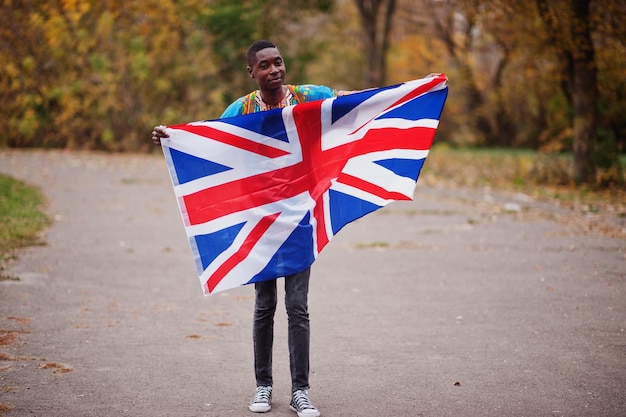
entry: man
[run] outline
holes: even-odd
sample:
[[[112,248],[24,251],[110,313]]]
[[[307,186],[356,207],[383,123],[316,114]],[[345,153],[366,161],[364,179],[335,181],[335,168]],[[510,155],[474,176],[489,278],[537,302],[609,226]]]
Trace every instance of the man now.
[[[285,63],[278,48],[271,42],[262,39],[251,45],[247,53],[247,69],[251,78],[255,79],[259,89],[241,97],[228,106],[221,116],[223,118],[273,109],[350,93],[342,91],[338,92],[324,86],[306,85],[284,85],[286,73]],[[321,414],[308,398],[309,380],[309,359],[310,333],[308,307],[308,296],[310,269],[284,277],[285,293],[285,304],[288,317],[288,339],[292,388],[291,409],[297,413],[298,417],[317,417]],[[274,316],[277,304],[277,280],[255,283],[255,306],[253,327],[254,363],[257,389],[248,407],[250,411],[260,413],[271,411],[272,385],[272,357]],[[161,138],[168,137],[163,126],[156,126],[152,133],[152,140],[159,145]]]

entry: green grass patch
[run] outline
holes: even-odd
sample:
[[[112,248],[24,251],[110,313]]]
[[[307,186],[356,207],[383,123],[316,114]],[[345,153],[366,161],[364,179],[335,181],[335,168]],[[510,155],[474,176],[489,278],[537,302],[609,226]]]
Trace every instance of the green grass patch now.
[[[453,148],[441,143],[432,148],[425,164],[422,179],[431,182],[447,182],[455,186],[486,187],[523,192],[535,198],[558,200],[566,204],[575,204],[587,206],[592,213],[598,204],[618,206],[622,209],[626,200],[626,192],[622,186],[590,188],[589,186],[576,186],[572,178],[573,168],[573,158],[571,154],[555,153],[545,153],[532,150],[480,148]],[[626,158],[620,158],[624,168],[626,168]]]
[[[444,145],[438,145],[433,148],[427,161],[426,168],[439,177],[453,179],[458,185],[471,186],[484,186],[488,185],[496,187],[509,186],[520,186],[534,184],[549,185],[569,185],[571,181],[571,158],[566,155],[558,154],[545,154],[530,150],[487,148],[451,148]]]
[[[0,175],[0,279],[2,279],[2,265],[14,257],[14,250],[23,247],[41,244],[39,234],[50,222],[49,218],[40,210],[45,202],[40,190],[8,176]]]

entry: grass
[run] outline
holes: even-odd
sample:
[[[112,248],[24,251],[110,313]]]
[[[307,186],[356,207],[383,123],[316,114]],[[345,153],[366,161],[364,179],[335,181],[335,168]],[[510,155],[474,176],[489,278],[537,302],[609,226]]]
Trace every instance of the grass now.
[[[39,234],[50,222],[48,217],[42,211],[44,200],[42,194],[38,189],[8,176],[0,175],[0,280],[14,279],[3,274],[4,266],[7,262],[15,257],[14,253],[17,248],[41,244]]]
[[[626,217],[626,191],[623,184],[610,187],[594,188],[587,186],[576,186],[572,180],[572,156],[565,154],[547,154],[530,150],[451,148],[444,145],[436,145],[431,151],[424,168],[424,179],[431,182],[446,183],[452,186],[487,187],[524,193],[538,200],[555,200],[562,205],[570,205],[584,211],[593,212],[606,209]],[[621,158],[622,166],[626,171],[626,158]]]

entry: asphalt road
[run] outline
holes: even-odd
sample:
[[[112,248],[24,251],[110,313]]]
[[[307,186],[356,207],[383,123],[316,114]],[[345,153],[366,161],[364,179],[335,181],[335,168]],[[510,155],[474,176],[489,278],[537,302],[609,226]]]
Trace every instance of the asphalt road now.
[[[314,264],[309,301],[312,324],[311,398],[325,417],[350,416],[616,416],[626,416],[626,241],[579,225],[594,219],[573,220],[564,209],[520,195],[441,186],[426,179],[419,184],[414,202],[395,203],[346,227],[326,248]],[[207,416],[253,416],[246,408],[254,389],[251,340],[253,288],[248,286],[204,298],[201,290],[162,156],[110,155],[92,153],[4,151],[0,153],[0,171],[39,186],[48,198],[47,211],[54,222],[42,238],[47,244],[23,250],[4,273],[18,279],[0,281],[0,415],[10,417]],[[276,319],[274,404],[269,416],[296,416],[289,409],[289,380],[285,315],[282,309]]]

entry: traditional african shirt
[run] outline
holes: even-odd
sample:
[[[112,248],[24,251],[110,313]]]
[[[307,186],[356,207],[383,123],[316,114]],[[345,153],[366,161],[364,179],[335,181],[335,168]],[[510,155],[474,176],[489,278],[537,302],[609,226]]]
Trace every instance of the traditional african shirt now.
[[[254,91],[245,96],[241,97],[228,106],[221,116],[221,118],[230,117],[278,108],[282,108],[291,105],[334,97],[340,94],[328,87],[308,84],[306,85],[285,85],[288,90],[284,99],[275,106],[269,106],[263,101],[259,90]]]

